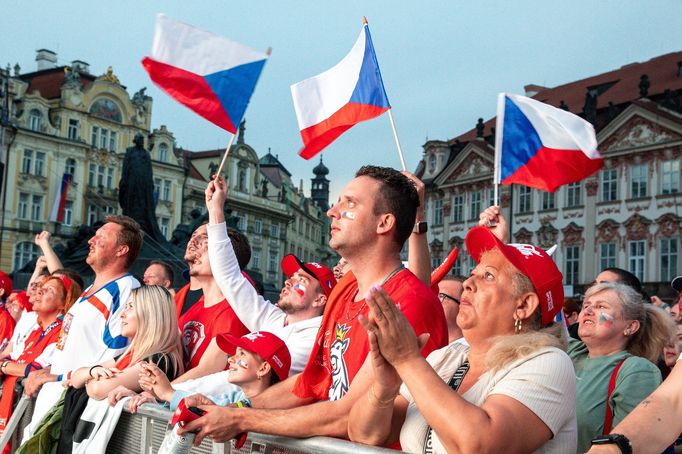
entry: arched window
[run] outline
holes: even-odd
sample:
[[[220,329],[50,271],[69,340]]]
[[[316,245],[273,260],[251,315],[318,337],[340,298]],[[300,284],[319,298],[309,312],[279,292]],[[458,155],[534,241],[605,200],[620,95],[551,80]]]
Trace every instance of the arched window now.
[[[40,131],[41,127],[42,119],[42,113],[37,109],[32,109],[29,113],[29,129],[33,130],[34,131]]]
[[[164,162],[166,162],[168,158],[168,145],[164,143],[159,144],[159,161]]]
[[[75,174],[76,170],[76,163],[75,159],[69,157],[66,161],[65,169],[65,173],[72,175],[72,178]]]
[[[18,270],[22,268],[29,262],[33,259],[39,257],[40,251],[36,245],[32,242],[25,241],[27,242],[19,242],[16,246],[14,256],[14,271]]]

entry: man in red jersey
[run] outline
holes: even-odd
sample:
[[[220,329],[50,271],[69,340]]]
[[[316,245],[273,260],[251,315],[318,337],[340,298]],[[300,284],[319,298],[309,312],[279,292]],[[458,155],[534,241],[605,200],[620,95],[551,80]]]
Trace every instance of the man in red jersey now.
[[[353,403],[370,392],[371,364],[366,359],[369,350],[367,336],[358,319],[360,315],[366,316],[368,312],[365,296],[373,286],[382,286],[407,317],[417,334],[430,333],[429,338],[423,350],[424,355],[447,344],[448,334],[442,306],[434,293],[413,274],[402,266],[399,255],[405,241],[412,235],[424,234],[424,225],[414,226],[419,202],[416,189],[408,178],[394,169],[366,166],[358,171],[355,178],[343,190],[338,204],[327,212],[332,221],[330,245],[349,262],[352,271],[342,278],[329,296],[316,344],[303,372],[270,388],[252,400],[253,408],[247,410],[214,406],[200,397],[191,398],[188,404],[199,405],[209,413],[184,427],[186,431],[200,431],[194,443],[199,443],[207,435],[218,441],[228,440],[243,431],[250,431],[295,437],[322,435],[347,438],[347,415]]]

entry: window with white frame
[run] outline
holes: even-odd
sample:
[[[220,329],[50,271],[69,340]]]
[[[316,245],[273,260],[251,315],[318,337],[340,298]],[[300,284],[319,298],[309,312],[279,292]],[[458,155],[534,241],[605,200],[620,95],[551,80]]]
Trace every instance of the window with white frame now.
[[[99,134],[99,127],[97,126],[92,126],[91,143],[93,147],[97,147]]]
[[[29,174],[32,172],[33,164],[33,150],[25,149],[23,152],[21,172],[25,174]]]
[[[278,224],[273,222],[270,227],[270,236],[274,238],[279,238],[280,233],[279,226]]]
[[[42,113],[37,109],[32,109],[29,113],[29,129],[35,131],[40,131],[42,123]]]
[[[570,208],[571,207],[577,207],[582,204],[581,193],[581,182],[571,183],[566,185],[566,206]]]
[[[161,197],[161,193],[162,181],[160,178],[155,178],[154,181],[154,194],[156,199],[160,198]]]
[[[606,202],[613,201],[617,200],[617,193],[618,173],[616,168],[609,168],[601,171],[601,200]]]
[[[551,192],[542,191],[540,192],[541,196],[541,209],[544,210],[550,210],[555,209],[555,193]]]
[[[103,166],[98,166],[97,171],[97,186],[99,187],[103,187],[105,182],[105,167]]]
[[[526,213],[532,211],[532,191],[530,187],[523,186],[519,186],[518,197],[518,213]]]
[[[97,166],[98,165],[90,163],[92,164],[89,164],[88,179],[88,186],[92,187],[95,186],[96,178]]]
[[[97,222],[98,218],[98,211],[96,205],[92,204],[89,204],[88,207],[87,215],[88,225],[92,226],[93,225]]]
[[[451,274],[457,276],[461,275],[462,273],[462,266],[461,261],[459,256],[458,256],[451,270]]]
[[[65,167],[65,173],[72,175],[72,177],[75,176],[76,170],[76,164],[77,166],[75,159],[69,158],[66,160]]]
[[[171,187],[172,183],[171,180],[163,180],[163,193],[162,200],[169,201],[171,200]]]
[[[628,270],[637,277],[640,281],[644,281],[645,273],[646,249],[646,244],[645,240],[628,241]]]
[[[46,162],[46,156],[45,152],[38,152],[38,150],[35,154],[34,175],[38,176],[43,177],[45,176]]]
[[[109,144],[109,151],[114,152],[116,152],[117,148],[117,133],[114,131],[110,131]]]
[[[23,193],[19,193],[17,211],[17,218],[23,220],[29,220],[29,212],[30,198],[29,194]]]
[[[39,222],[43,220],[43,202],[44,198],[43,195],[39,195],[33,194],[31,200],[32,198],[31,209],[31,220],[34,221]]]
[[[436,199],[434,202],[434,224],[437,225],[442,225],[443,223],[443,200],[441,199]]]
[[[79,121],[76,119],[69,119],[68,129],[67,134],[68,139],[73,140],[75,140],[74,141],[79,139]]]
[[[236,213],[235,215],[236,221],[236,226],[238,230],[243,231],[245,230],[246,224],[246,218],[244,214],[240,213]]]
[[[16,244],[14,256],[14,270],[18,270],[24,267],[28,263],[32,260],[38,258],[40,255],[40,250],[33,242],[25,241]]]
[[[678,275],[677,269],[678,253],[678,238],[662,238],[660,241],[660,267],[661,281],[669,282]]]
[[[108,167],[107,170],[106,182],[106,186],[109,190],[114,188],[114,168],[112,167]]]
[[[630,194],[631,198],[641,198],[647,196],[648,172],[648,166],[645,162],[644,164],[633,165],[630,169]]]
[[[159,220],[159,227],[162,234],[165,238],[168,238],[169,233],[170,229],[170,219],[166,217],[160,217]]]
[[[435,256],[435,255],[431,257],[432,265],[432,269],[434,269],[438,267],[441,264],[442,260],[439,256]]]
[[[168,158],[168,145],[162,142],[159,146],[159,161],[166,162]]]
[[[258,218],[256,218],[254,222],[254,233],[258,234],[262,234],[262,220]]]
[[[108,130],[104,128],[100,128],[100,148],[106,149],[108,145],[109,132]]]
[[[579,283],[580,261],[580,246],[575,245],[573,246],[567,246],[565,256],[565,267],[564,271],[565,283],[568,285],[574,285]]]
[[[660,166],[661,192],[663,194],[671,194],[679,192],[680,172],[680,160],[672,160],[670,161],[663,161]]]
[[[478,220],[481,212],[481,191],[476,191],[471,193],[470,194],[470,213],[469,220]]]
[[[453,215],[453,222],[464,222],[464,212],[463,214],[464,206],[464,195],[457,195],[453,197],[452,207]]]
[[[600,258],[599,256],[600,263],[600,270],[603,270],[607,268],[611,268],[616,267],[616,242],[609,242],[607,243],[600,243]]]
[[[276,272],[277,270],[277,263],[278,251],[274,250],[270,250],[269,252],[268,269],[269,272]]]
[[[68,201],[68,199],[65,203],[63,225],[66,226],[71,226],[73,222],[73,201]]]
[[[259,270],[261,266],[261,249],[256,247],[252,248],[251,262],[253,269]]]

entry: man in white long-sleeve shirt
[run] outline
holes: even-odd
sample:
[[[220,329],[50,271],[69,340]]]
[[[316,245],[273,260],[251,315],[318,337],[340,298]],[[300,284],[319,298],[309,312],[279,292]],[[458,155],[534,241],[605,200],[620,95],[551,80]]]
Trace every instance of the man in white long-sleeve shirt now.
[[[254,288],[241,273],[226,228],[223,209],[227,195],[226,183],[221,179],[218,183],[211,181],[206,190],[206,202],[209,214],[208,237],[211,268],[215,279],[224,295],[231,303],[233,309],[244,325],[251,331],[268,331],[282,339],[289,349],[292,357],[291,374],[301,372],[306,364],[321,322],[321,317],[327,298],[336,282],[332,271],[325,266],[315,263],[304,264],[293,255],[286,256],[282,262],[282,269],[288,278],[280,294],[280,299],[276,307],[257,293]]]

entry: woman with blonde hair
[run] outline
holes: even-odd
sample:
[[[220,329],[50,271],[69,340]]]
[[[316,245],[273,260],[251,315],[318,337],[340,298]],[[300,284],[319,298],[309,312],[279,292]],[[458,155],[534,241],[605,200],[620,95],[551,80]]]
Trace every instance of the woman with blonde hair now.
[[[610,432],[611,428],[616,425],[661,384],[661,374],[655,363],[674,332],[675,326],[670,316],[658,307],[643,302],[642,295],[627,285],[613,282],[602,282],[594,285],[587,290],[579,317],[579,334],[582,341],[572,340],[568,352],[573,361],[577,377],[576,406],[578,429],[578,453],[589,450],[592,440]]]

